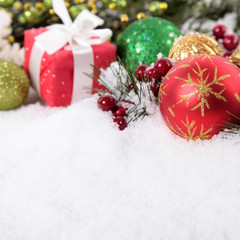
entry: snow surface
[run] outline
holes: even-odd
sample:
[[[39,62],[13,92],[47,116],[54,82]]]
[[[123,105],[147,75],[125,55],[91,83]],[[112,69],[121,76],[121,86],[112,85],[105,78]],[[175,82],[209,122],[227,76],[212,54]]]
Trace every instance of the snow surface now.
[[[188,142],[171,133],[164,123],[157,108],[156,113],[120,132],[112,123],[111,114],[98,110],[96,105],[97,97],[92,97],[66,108],[50,108],[42,105],[38,102],[26,105],[16,110],[0,113],[0,240],[172,240],[237,240],[240,235],[240,136],[221,134],[208,141]]]

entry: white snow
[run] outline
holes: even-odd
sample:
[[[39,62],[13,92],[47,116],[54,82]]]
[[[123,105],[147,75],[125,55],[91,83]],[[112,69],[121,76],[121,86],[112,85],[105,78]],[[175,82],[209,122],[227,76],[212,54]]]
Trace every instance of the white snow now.
[[[209,141],[188,142],[172,134],[163,122],[157,107],[156,113],[120,132],[112,122],[111,114],[98,110],[96,105],[97,97],[92,97],[66,108],[50,108],[39,103],[28,104],[16,110],[0,113],[0,240],[7,240],[161,240],[235,240],[240,238],[240,136],[221,134]]]

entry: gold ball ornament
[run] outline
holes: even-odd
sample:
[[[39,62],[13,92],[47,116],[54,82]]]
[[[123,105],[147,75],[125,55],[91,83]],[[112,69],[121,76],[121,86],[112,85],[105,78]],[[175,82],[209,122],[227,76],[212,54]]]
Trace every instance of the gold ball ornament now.
[[[229,57],[229,61],[230,61],[235,64],[239,69],[240,67],[240,49],[238,49]]]
[[[193,34],[188,34],[180,38],[172,47],[169,52],[168,58],[174,59],[174,60],[178,62],[187,58],[191,56],[193,56],[201,54],[206,54],[222,56],[223,54],[222,50],[220,46],[217,41],[216,41],[211,37],[207,35],[199,33],[195,33]]]
[[[29,86],[29,79],[26,73],[23,69],[12,62],[11,62],[0,60],[0,110],[7,110],[14,109],[22,105],[28,94]]]

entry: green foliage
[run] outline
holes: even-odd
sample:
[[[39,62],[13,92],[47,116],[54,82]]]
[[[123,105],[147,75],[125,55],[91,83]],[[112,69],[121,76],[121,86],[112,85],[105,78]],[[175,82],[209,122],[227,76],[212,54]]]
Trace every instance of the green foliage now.
[[[112,28],[113,32],[113,41],[115,42],[119,34],[133,21],[137,19],[149,16],[159,16],[167,19],[171,21],[175,24],[180,27],[187,19],[191,18],[192,24],[199,22],[198,27],[194,30],[198,31],[204,22],[209,19],[216,20],[222,17],[227,13],[232,12],[236,12],[237,16],[237,22],[235,31],[240,34],[240,0],[163,0],[161,1],[141,0],[82,0],[77,3],[77,0],[67,0],[68,9],[72,17],[74,19],[81,10],[87,8],[101,17],[106,21],[104,27]],[[58,18],[49,12],[51,5],[51,0],[0,0],[0,6],[4,7],[13,15],[13,35],[18,42],[23,41],[23,30],[34,27],[46,26],[60,21]],[[15,3],[19,3],[23,6],[18,9],[15,8]],[[28,9],[23,5],[30,2],[31,7]],[[43,4],[43,8],[37,9],[36,4],[40,4]]]

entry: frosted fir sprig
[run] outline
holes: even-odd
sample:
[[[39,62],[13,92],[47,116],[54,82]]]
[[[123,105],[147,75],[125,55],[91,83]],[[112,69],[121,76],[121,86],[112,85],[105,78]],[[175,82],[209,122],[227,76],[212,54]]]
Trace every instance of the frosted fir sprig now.
[[[104,70],[94,67],[94,71],[99,77],[97,80],[93,78],[94,82],[95,81],[106,89],[92,89],[95,91],[101,96],[108,94],[111,94],[116,100],[117,105],[123,106],[127,110],[126,113],[127,124],[134,122],[140,119],[142,120],[144,117],[154,113],[157,105],[157,100],[150,89],[150,82],[146,81],[138,81],[132,72],[126,70],[120,60],[111,63],[108,68]]]

